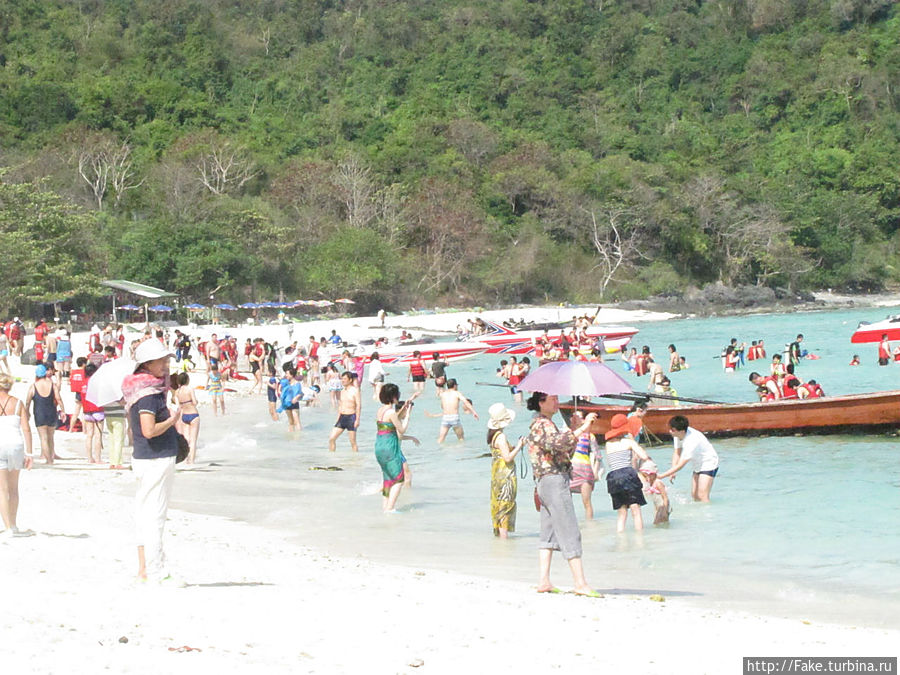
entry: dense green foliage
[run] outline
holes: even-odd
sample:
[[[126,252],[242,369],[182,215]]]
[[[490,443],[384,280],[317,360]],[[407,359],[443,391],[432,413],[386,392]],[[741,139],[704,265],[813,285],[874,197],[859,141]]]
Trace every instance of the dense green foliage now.
[[[92,251],[57,252],[59,288],[14,274],[31,252],[33,231],[8,229],[19,208],[3,193],[0,236],[4,237],[3,284],[18,288],[4,303],[81,291],[85,277],[65,258],[75,254],[99,276],[125,277],[200,297],[223,285],[218,297],[346,295],[371,303],[576,300],[631,296],[708,282],[872,288],[900,278],[900,170],[900,12],[891,0],[499,0],[482,4],[453,0],[10,0],[0,5],[0,163],[4,185],[24,184],[30,199],[41,200],[35,185],[79,206],[78,214],[55,199],[43,205],[55,213],[70,212],[69,229],[87,228]]]

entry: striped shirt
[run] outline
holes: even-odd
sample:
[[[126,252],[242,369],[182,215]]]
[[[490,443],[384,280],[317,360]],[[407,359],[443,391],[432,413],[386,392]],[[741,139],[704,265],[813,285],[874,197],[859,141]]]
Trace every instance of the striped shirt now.
[[[609,472],[624,468],[632,467],[632,457],[633,447],[637,446],[636,442],[631,438],[618,438],[620,439],[608,441],[605,447],[607,470]]]

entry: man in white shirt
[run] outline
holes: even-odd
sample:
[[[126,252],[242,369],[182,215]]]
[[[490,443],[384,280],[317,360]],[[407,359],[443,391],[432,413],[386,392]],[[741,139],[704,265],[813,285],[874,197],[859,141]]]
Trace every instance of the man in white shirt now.
[[[708,502],[713,483],[719,467],[719,459],[715,449],[703,433],[689,426],[689,420],[683,416],[674,416],[669,421],[669,431],[673,438],[674,448],[671,468],[658,475],[660,479],[673,476],[691,461],[693,466],[692,497],[694,501]]]

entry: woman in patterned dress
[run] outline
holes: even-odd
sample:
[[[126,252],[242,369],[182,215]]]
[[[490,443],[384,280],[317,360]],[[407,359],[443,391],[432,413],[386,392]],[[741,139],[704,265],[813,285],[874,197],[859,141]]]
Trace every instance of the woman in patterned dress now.
[[[515,419],[515,411],[507,408],[501,403],[495,403],[489,409],[489,416],[487,440],[492,455],[491,478],[491,512],[494,535],[503,538],[508,538],[508,532],[515,532],[517,482],[515,459],[524,444],[524,437],[513,448],[502,430]]]

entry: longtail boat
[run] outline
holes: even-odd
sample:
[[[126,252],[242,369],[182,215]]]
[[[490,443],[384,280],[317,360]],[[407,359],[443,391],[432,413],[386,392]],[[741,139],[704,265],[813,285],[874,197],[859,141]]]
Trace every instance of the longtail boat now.
[[[661,439],[671,438],[668,429],[668,420],[675,415],[687,416],[692,426],[712,437],[812,434],[841,434],[883,432],[900,429],[900,391],[893,391],[825,397],[801,400],[795,399],[766,402],[707,405],[650,405],[643,419],[645,428]],[[599,416],[592,426],[591,433],[602,434],[608,430],[611,417],[617,413],[627,413],[631,406],[579,402],[577,408],[583,412],[597,412]],[[559,404],[566,418],[575,406],[573,402]]]

